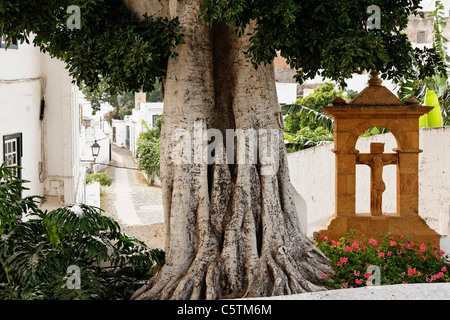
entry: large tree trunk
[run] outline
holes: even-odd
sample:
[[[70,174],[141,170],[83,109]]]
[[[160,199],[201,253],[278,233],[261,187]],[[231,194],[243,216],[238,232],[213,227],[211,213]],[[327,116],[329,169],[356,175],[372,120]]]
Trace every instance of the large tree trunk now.
[[[166,264],[155,278],[133,295],[133,299],[210,299],[282,295],[313,291],[323,289],[317,285],[322,274],[331,272],[328,260],[301,232],[294,204],[283,140],[282,122],[276,91],[273,65],[261,66],[256,70],[243,53],[248,48],[248,38],[236,36],[233,28],[220,24],[210,28],[199,19],[201,0],[170,1],[171,16],[178,15],[184,29],[185,43],[177,48],[178,58],[170,60],[166,79],[161,151],[161,178],[163,190],[166,232]],[[201,159],[208,144],[202,137],[208,129],[215,129],[216,143],[220,141],[220,133],[224,138],[223,153],[218,143],[213,154],[217,162],[210,164]],[[242,135],[234,145],[224,139],[232,132],[257,133],[257,162],[251,160],[252,139],[247,140],[244,148],[239,148]],[[247,154],[247,160],[243,160],[243,153]]]

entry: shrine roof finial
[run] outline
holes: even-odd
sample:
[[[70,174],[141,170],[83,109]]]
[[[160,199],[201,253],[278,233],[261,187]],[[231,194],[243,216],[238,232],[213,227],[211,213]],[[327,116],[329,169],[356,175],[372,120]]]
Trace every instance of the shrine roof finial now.
[[[379,77],[380,73],[376,71],[373,71],[369,74],[371,74],[371,77],[369,81],[368,82],[369,86],[380,86],[382,85],[382,81]]]

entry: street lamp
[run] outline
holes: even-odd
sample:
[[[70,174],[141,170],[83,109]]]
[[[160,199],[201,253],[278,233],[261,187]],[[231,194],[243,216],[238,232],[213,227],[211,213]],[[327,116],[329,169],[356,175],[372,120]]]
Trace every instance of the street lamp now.
[[[97,142],[97,139],[94,144],[91,147],[92,153],[93,159],[94,157],[94,163],[99,155],[101,147]]]

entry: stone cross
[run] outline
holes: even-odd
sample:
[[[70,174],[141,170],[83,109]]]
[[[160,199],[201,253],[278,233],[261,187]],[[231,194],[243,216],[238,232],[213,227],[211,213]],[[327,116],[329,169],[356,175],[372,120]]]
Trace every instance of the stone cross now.
[[[383,167],[389,165],[398,164],[398,154],[385,154],[384,151],[385,143],[371,143],[371,154],[358,154],[356,157],[356,165],[368,165],[371,169],[371,195],[370,212],[372,216],[382,216],[382,198],[386,188],[383,178]]]

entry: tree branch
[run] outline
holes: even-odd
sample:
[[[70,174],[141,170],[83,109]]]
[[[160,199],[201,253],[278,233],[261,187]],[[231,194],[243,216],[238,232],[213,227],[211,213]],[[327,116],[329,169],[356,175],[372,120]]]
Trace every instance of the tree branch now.
[[[150,16],[168,18],[170,18],[169,0],[123,0],[124,3],[130,11],[138,13],[143,16],[146,12]]]

